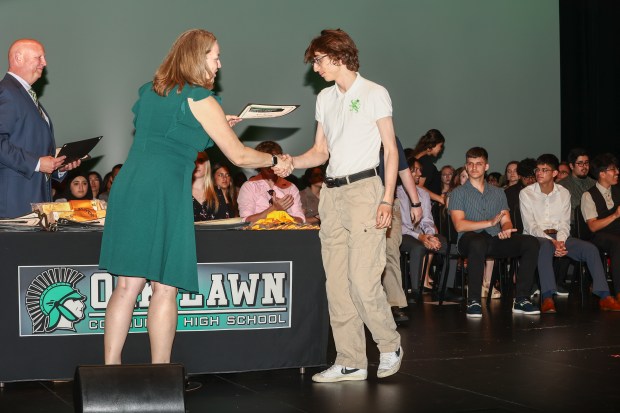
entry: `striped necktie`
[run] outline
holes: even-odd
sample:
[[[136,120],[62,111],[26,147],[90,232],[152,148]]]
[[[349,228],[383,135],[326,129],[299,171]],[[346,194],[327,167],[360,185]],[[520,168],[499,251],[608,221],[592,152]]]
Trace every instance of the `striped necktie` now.
[[[38,98],[35,91],[31,88],[27,91],[31,96],[38,110],[41,117],[47,122],[46,118],[40,104],[39,103]],[[45,173],[44,174],[46,178],[46,181],[49,181],[50,175],[51,174]]]
[[[45,119],[45,116],[42,109],[37,96],[36,92],[31,88],[28,91],[28,92],[31,96],[42,118]]]

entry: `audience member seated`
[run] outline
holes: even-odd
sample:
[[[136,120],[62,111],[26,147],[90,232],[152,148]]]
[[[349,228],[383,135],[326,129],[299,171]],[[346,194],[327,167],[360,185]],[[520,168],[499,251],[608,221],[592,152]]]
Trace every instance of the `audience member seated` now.
[[[216,217],[221,216],[224,218],[231,218],[239,216],[237,202],[237,198],[238,190],[232,182],[230,170],[230,166],[223,164],[216,163],[212,166],[213,174],[213,178],[215,185],[215,190],[219,203],[219,208],[216,212]]]
[[[101,197],[104,193],[109,195],[109,191],[111,187],[112,182],[112,172],[108,172],[103,178],[102,186],[99,195],[100,199],[102,199]]]
[[[438,129],[432,129],[420,138],[416,146],[413,150],[414,157],[419,160],[424,170],[419,186],[428,192],[431,200],[441,204],[446,203],[441,194],[441,176],[435,165],[437,159],[444,148],[445,142],[445,138]]]
[[[561,161],[559,165],[558,170],[558,174],[555,179],[556,183],[563,179],[567,177],[571,174],[571,169],[568,161]]]
[[[537,262],[539,246],[535,238],[528,235],[518,234],[511,223],[505,192],[498,188],[487,184],[483,176],[489,168],[487,151],[483,148],[475,147],[467,151],[465,164],[469,177],[468,182],[454,189],[450,196],[449,210],[451,219],[458,234],[457,250],[468,259],[468,276],[469,280],[468,291],[467,316],[478,318],[482,317],[481,299],[482,281],[486,257],[503,258],[519,257],[518,273],[516,279],[516,297],[513,304],[512,312],[520,314],[540,314],[539,310],[535,308],[529,300],[529,294],[533,283]]]
[[[455,170],[451,165],[447,165],[442,167],[440,171],[441,177],[441,194],[444,199],[444,204],[448,193],[452,188],[452,180],[454,176]]]
[[[313,168],[308,168],[304,174],[304,180],[308,186],[300,192],[300,197],[307,224],[320,224],[320,218],[318,212],[318,206],[320,198],[320,193],[325,176],[322,167],[315,167]]]
[[[93,198],[92,192],[89,185],[87,175],[78,170],[74,170],[69,173],[66,179],[67,184],[63,192],[57,195],[54,202],[65,202],[73,200],[92,200]]]
[[[268,214],[273,211],[285,211],[298,222],[305,222],[305,217],[302,207],[299,192],[296,186],[283,178],[276,176],[271,167],[267,167],[258,169],[259,174],[251,178],[241,186],[238,197],[238,203],[240,216],[247,222],[253,222],[267,217]],[[256,150],[274,155],[282,155],[282,149],[276,142],[270,141],[265,141],[257,145]]]
[[[196,159],[192,179],[192,193],[194,216],[194,222],[205,221],[216,219],[216,212],[219,208],[219,200],[216,194],[211,172],[210,162],[208,156],[205,152],[199,152]]]
[[[593,175],[597,177],[597,183],[582,195],[581,210],[584,218],[589,228],[594,234],[591,240],[598,248],[608,253],[611,260],[611,271],[617,300],[620,300],[620,219],[620,189],[617,185],[619,172],[618,167],[618,162],[614,155],[608,153],[596,156],[591,163]]]
[[[571,232],[572,236],[577,236],[575,221],[575,210],[579,207],[583,193],[594,186],[597,181],[588,176],[590,170],[589,157],[588,153],[582,148],[575,148],[570,151],[567,158],[568,159],[567,166],[570,173],[566,175],[561,179],[556,181],[568,190],[571,196],[571,212],[570,216]],[[568,277],[568,269],[571,261],[567,259],[562,259],[554,261],[554,266],[556,270],[556,275],[558,291],[558,295],[568,295],[568,290],[566,286],[566,280]],[[562,164],[560,164],[560,171]]]
[[[570,195],[567,189],[554,183],[554,179],[558,172],[559,161],[553,154],[544,154],[537,159],[536,178],[537,182],[523,189],[520,193],[520,207],[524,228],[524,233],[537,237],[540,245],[538,261],[538,269],[540,281],[542,302],[541,309],[542,313],[555,313],[556,309],[553,297],[557,290],[556,282],[553,265],[553,258],[566,256],[577,261],[586,262],[593,280],[592,292],[600,298],[599,303],[600,310],[613,311],[620,311],[620,305],[610,294],[603,265],[597,247],[591,243],[577,238],[570,237],[570,217],[571,209]]]
[[[452,183],[452,189],[464,184],[468,181],[469,177],[469,176],[465,167],[464,166],[456,169],[455,172]]]
[[[505,193],[509,209],[510,212],[515,209],[519,202],[519,194],[522,189],[536,181],[534,170],[536,169],[536,160],[532,158],[526,158],[519,162],[517,166],[517,172],[519,179],[517,183],[506,188]]]
[[[455,171],[452,178],[450,183],[450,187],[446,196],[446,204],[440,207],[448,209],[449,202],[449,198],[452,191],[457,187],[465,183],[468,179],[468,175],[465,167],[458,167]],[[447,282],[448,288],[453,288],[456,279],[456,274],[459,270],[463,271],[464,266],[465,262],[461,259],[451,259],[450,264],[450,271],[448,275],[448,280]],[[456,246],[453,247],[456,249]]]
[[[501,176],[502,175],[498,172],[492,172],[488,174],[486,178],[487,183],[497,187],[500,187],[500,183],[499,183]]]
[[[495,286],[491,289],[490,284],[493,273],[495,260],[490,258],[486,259],[482,283],[481,294],[481,298],[487,298],[490,288],[491,290],[491,298],[496,299],[501,298],[501,293]],[[469,178],[465,167],[459,167],[456,171],[452,184],[453,184],[452,189],[465,184]],[[456,270],[456,266],[451,264],[450,269],[449,279],[448,283],[453,282]],[[518,177],[516,170],[517,161],[514,168],[514,175]],[[465,264],[459,261],[458,265],[463,265]]]
[[[518,161],[511,161],[506,165],[503,186],[505,189],[516,184],[519,182],[519,176],[517,172],[517,167],[519,163]]]
[[[427,192],[418,187],[416,188],[422,207],[422,217],[419,223],[412,223],[410,216],[403,214],[402,219],[402,242],[399,249],[404,252],[408,252],[410,257],[409,275],[412,288],[412,294],[414,301],[419,301],[421,296],[419,289],[421,263],[422,263],[427,252],[436,252],[440,254],[445,254],[447,247],[447,242],[444,236],[437,233],[436,227],[432,217],[430,197]],[[417,185],[422,175],[422,166],[420,162],[414,158],[410,158],[408,161],[414,181]],[[397,198],[401,206],[401,210],[406,210],[410,204],[410,199],[407,194],[402,185],[397,186]]]
[[[99,198],[107,202],[109,195],[111,187],[115,178],[122,168],[122,164],[116,164],[112,169],[105,177],[103,182],[103,186],[104,190],[103,192],[99,194]]]
[[[583,193],[589,190],[596,184],[596,180],[588,176],[590,169],[590,161],[588,153],[582,148],[576,148],[570,151],[567,158],[571,172],[572,173],[557,183],[566,188],[569,192],[571,196],[571,225],[573,229],[573,234],[575,234],[574,230],[575,218],[575,209],[581,204],[581,200]]]
[[[467,171],[465,167],[458,167],[455,171],[453,178],[452,178],[450,190],[448,192],[446,198],[446,208],[449,203],[449,197],[452,191],[459,186],[463,185],[464,183],[468,181],[469,177]]]
[[[93,199],[97,199],[99,197],[102,187],[102,180],[101,176],[98,172],[94,171],[90,171],[87,175],[88,175],[88,180],[91,191],[93,195]]]

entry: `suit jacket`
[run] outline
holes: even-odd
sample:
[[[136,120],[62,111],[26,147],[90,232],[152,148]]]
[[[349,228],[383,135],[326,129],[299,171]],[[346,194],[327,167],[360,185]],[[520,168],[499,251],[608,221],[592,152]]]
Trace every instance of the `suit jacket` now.
[[[46,178],[45,174],[34,171],[40,157],[55,154],[55,144],[51,119],[49,124],[43,119],[31,97],[18,80],[8,73],[0,82],[0,217],[14,217],[23,215],[31,211],[30,202],[51,202],[51,181]],[[55,178],[59,177],[55,172]]]

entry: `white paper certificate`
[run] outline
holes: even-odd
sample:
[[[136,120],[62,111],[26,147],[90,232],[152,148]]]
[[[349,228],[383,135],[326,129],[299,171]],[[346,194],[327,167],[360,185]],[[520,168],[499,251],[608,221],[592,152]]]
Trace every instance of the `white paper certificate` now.
[[[271,118],[280,117],[286,115],[290,113],[299,107],[299,105],[279,105],[257,104],[251,103],[246,106],[241,112],[238,116],[244,119],[259,118]]]

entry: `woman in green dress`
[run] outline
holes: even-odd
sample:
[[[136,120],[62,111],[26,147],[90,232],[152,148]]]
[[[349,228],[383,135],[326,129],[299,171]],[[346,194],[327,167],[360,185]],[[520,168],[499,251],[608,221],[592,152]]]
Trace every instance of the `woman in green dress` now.
[[[231,128],[241,118],[225,115],[216,96],[211,91],[216,74],[221,65],[219,57],[219,46],[213,34],[205,30],[195,29],[183,33],[175,42],[155,74],[154,79],[140,88],[138,102],[133,106],[135,135],[131,149],[110,193],[99,264],[101,268],[118,277],[117,284],[107,306],[105,322],[104,346],[105,364],[120,364],[122,351],[129,328],[136,299],[148,280],[151,284],[152,292],[148,313],[147,323],[153,363],[169,363],[177,322],[177,293],[179,288],[191,292],[198,291],[197,268],[191,185],[194,162],[198,152],[215,144],[236,165],[247,168],[273,167],[278,173],[290,167],[288,159],[281,157],[278,165],[278,158],[243,146]],[[158,178],[153,177],[153,169],[158,170]]]

